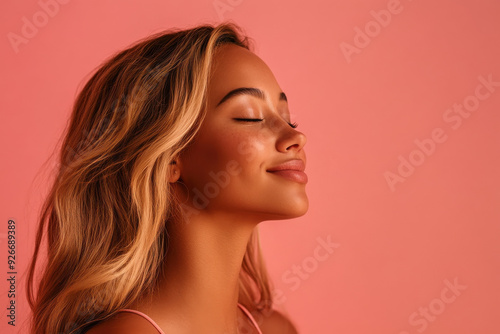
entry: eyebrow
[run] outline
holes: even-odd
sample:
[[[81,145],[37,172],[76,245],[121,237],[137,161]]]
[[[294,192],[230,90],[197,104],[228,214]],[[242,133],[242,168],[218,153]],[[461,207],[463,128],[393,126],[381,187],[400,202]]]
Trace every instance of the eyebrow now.
[[[257,88],[247,87],[241,87],[232,90],[225,95],[219,102],[216,106],[216,107],[232,97],[240,95],[249,95],[254,96],[263,100],[265,99],[266,94],[261,90]],[[279,100],[282,101],[287,101],[287,98],[284,92],[280,92]]]

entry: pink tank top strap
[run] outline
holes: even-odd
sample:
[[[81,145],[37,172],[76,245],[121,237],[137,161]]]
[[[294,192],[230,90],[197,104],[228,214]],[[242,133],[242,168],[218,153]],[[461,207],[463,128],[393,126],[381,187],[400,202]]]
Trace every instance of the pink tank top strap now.
[[[238,302],[238,305],[242,310],[249,318],[257,330],[259,334],[262,334],[262,332],[259,327],[257,323],[251,314],[243,305]]]
[[[116,312],[128,312],[137,314],[141,316],[150,322],[160,334],[165,334],[159,326],[147,315],[139,311],[131,309],[121,309]]]
[[[139,311],[131,309],[121,309],[116,312],[127,312],[134,313],[142,317],[150,322],[152,326],[154,326],[157,331],[161,334],[165,334],[159,326],[147,315]],[[257,330],[259,334],[263,334],[262,333],[257,323],[251,314],[242,304],[238,303],[238,305],[242,310],[248,317]]]

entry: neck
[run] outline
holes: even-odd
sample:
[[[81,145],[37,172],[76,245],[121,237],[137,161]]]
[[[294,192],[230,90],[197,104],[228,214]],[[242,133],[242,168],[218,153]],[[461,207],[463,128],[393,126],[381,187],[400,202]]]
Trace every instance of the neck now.
[[[220,214],[211,214],[204,212],[191,217],[187,223],[173,222],[167,227],[169,232],[169,245],[157,294],[154,298],[154,303],[163,315],[168,314],[177,319],[185,319],[184,327],[187,332],[220,333],[237,333],[238,316],[241,312],[237,306],[239,291],[239,275],[248,242],[254,229],[258,222],[252,221],[242,221],[241,216],[237,217]]]

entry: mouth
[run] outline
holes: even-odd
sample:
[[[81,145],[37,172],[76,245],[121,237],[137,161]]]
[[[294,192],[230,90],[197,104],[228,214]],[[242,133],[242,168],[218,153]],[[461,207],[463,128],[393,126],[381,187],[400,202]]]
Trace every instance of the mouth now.
[[[267,170],[267,172],[286,179],[304,184],[308,182],[308,178],[304,171],[305,169],[305,165],[303,161],[299,159],[293,159],[295,160],[290,160],[271,168]]]

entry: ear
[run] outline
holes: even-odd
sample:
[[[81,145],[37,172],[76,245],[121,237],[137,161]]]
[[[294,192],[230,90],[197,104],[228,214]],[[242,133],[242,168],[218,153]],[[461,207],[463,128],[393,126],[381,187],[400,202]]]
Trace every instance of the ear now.
[[[176,158],[170,162],[170,170],[169,181],[170,183],[174,183],[178,181],[180,178],[180,165],[179,160],[180,159]]]

